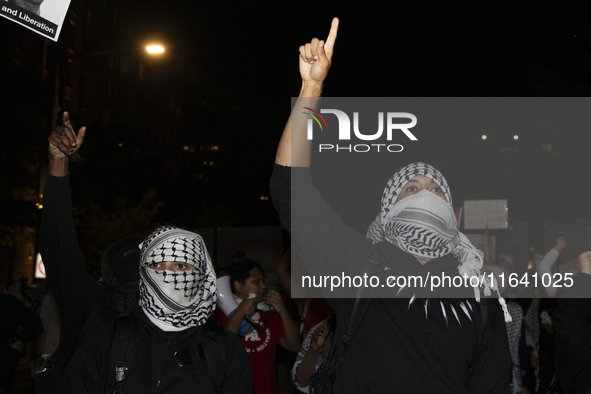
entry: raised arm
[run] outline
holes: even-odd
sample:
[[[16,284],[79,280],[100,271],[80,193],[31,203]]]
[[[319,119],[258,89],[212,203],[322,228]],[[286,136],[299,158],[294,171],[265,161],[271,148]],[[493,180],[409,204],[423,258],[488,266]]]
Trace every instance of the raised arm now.
[[[302,114],[301,107],[315,108],[321,95],[324,81],[330,68],[339,24],[338,18],[333,18],[330,31],[326,41],[315,38],[299,48],[299,68],[302,81],[302,85],[299,97],[288,120],[282,135],[277,151],[275,162],[283,166],[306,167],[310,166],[310,142],[305,137],[306,116]],[[292,137],[292,127],[295,133]]]
[[[62,327],[66,327],[80,320],[85,320],[90,305],[84,301],[90,298],[94,298],[103,294],[103,289],[87,274],[85,261],[78,245],[72,214],[72,203],[68,172],[69,157],[80,149],[87,129],[83,127],[76,134],[71,125],[68,113],[62,115],[63,126],[58,126],[48,138],[49,166],[47,179],[44,191],[44,203],[40,242],[40,250],[46,269],[48,279],[59,307],[62,320]]]
[[[280,294],[273,290],[269,290],[263,298],[264,302],[270,305],[272,305],[281,318],[284,333],[284,337],[279,342],[280,345],[287,350],[293,352],[299,351],[301,347],[301,339],[298,328],[287,310]]]
[[[557,242],[555,246],[548,252],[540,262],[538,269],[538,273],[542,276],[546,274],[551,275],[551,270],[559,256],[562,251],[567,245],[565,238],[561,236],[562,237],[557,238]],[[543,288],[548,297],[555,297],[558,291],[558,288],[549,286]]]
[[[299,63],[302,86],[299,97],[293,108],[280,140],[272,176],[269,184],[273,203],[278,212],[282,224],[300,246],[302,263],[311,274],[324,275],[333,269],[341,270],[351,268],[353,273],[361,270],[359,261],[365,261],[367,253],[371,247],[371,242],[356,231],[344,225],[338,215],[330,209],[313,183],[309,174],[311,141],[307,140],[306,125],[309,117],[303,113],[307,108],[314,109],[318,104],[322,91],[324,81],[330,68],[340,20],[334,18],[326,42],[315,39],[300,48],[300,56]]]

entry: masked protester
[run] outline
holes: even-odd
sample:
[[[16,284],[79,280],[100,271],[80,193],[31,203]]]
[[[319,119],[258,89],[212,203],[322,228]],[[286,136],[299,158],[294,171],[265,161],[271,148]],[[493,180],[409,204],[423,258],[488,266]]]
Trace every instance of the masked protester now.
[[[205,345],[206,337],[215,334],[214,322],[208,322],[215,308],[217,286],[214,270],[202,238],[195,233],[172,227],[159,227],[140,244],[141,251],[139,267],[140,279],[139,285],[140,293],[139,305],[131,309],[131,320],[135,327],[137,345],[134,356],[122,362],[121,388],[124,393],[152,393],[191,392],[216,393],[216,376],[222,378],[221,393],[249,393],[251,385],[250,368],[246,352],[238,335],[217,327],[223,337],[215,340],[226,344],[221,348],[224,356],[209,354],[213,350]],[[117,333],[117,321],[102,326],[87,338],[72,360],[64,377],[60,392],[104,393],[106,388],[115,389],[110,382],[117,365],[110,365],[114,337]],[[217,363],[209,363],[217,357],[224,362],[221,374],[211,369],[220,367]],[[201,355],[197,355],[196,349],[201,349]]]
[[[441,173],[427,163],[413,163],[395,172],[383,191],[380,214],[369,228],[367,238],[346,226],[324,201],[310,179],[310,142],[306,137],[306,116],[299,108],[317,109],[325,78],[330,67],[339,23],[335,17],[327,40],[314,39],[311,43],[301,46],[299,64],[303,86],[278,147],[270,188],[274,204],[284,225],[301,248],[299,255],[311,274],[319,278],[328,275],[368,276],[374,274],[380,278],[383,287],[374,288],[375,296],[358,304],[355,297],[359,289],[343,298],[329,299],[337,319],[330,359],[339,361],[330,364],[320,382],[313,377],[310,392],[332,386],[332,392],[344,394],[408,392],[417,393],[508,393],[510,360],[505,321],[510,319],[504,300],[498,293],[494,282],[474,280],[458,287],[452,286],[437,294],[413,284],[385,286],[385,279],[436,276],[479,278],[483,262],[483,253],[477,250],[459,230],[453,210],[450,188]],[[356,322],[352,325],[351,316],[356,313]],[[331,297],[330,288],[326,288],[325,295]],[[370,293],[370,285],[362,290]],[[368,269],[373,260],[375,268]],[[483,297],[493,295],[499,299]]]
[[[87,272],[84,258],[78,242],[72,214],[72,203],[69,167],[70,156],[74,155],[82,146],[86,132],[85,126],[75,132],[69,120],[69,115],[66,111],[62,116],[63,126],[58,126],[48,138],[49,163],[47,179],[44,189],[44,202],[40,241],[40,251],[43,257],[47,278],[54,294],[61,318],[60,346],[52,355],[43,371],[35,375],[36,394],[57,394],[64,373],[73,356],[82,343],[94,329],[113,320],[117,316],[130,313],[131,308],[138,305],[140,273],[138,269],[140,258],[139,246],[144,238],[137,236],[129,236],[124,238],[107,248],[102,257],[101,268],[93,277]]]

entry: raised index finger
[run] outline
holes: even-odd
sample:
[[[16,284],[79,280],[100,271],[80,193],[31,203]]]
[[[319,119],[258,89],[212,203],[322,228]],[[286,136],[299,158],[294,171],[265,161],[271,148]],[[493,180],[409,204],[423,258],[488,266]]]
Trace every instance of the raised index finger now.
[[[339,19],[335,17],[332,21],[330,31],[325,43],[325,50],[327,54],[329,57],[332,55],[335,42],[336,41],[339,24]]]
[[[63,125],[72,129],[73,131],[73,128],[70,121],[69,114],[66,110],[62,115],[62,119]]]

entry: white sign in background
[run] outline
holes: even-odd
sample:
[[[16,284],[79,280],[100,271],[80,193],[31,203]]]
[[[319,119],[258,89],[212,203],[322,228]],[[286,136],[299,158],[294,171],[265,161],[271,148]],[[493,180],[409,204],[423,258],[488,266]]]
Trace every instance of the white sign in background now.
[[[491,263],[495,261],[496,237],[494,236],[488,236],[481,234],[465,234],[474,247],[482,251],[485,255],[485,263]],[[486,247],[488,242],[488,248]]]
[[[12,1],[0,0],[0,15],[33,31],[41,35],[54,41],[57,41],[71,0],[47,0],[40,2],[38,1],[24,0],[17,5]]]
[[[46,278],[46,274],[44,265],[42,259],[41,254],[37,252],[36,256],[35,265],[35,271],[34,276],[35,278],[40,279]]]
[[[469,200],[464,202],[464,229],[504,229],[508,228],[508,213],[507,200]]]

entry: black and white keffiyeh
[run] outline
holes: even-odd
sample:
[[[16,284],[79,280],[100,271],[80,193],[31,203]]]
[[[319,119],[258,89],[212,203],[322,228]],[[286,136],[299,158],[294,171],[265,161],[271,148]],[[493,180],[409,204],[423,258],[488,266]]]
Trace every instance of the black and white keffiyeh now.
[[[445,256],[450,253],[458,257],[460,264],[457,269],[462,277],[465,273],[468,277],[481,277],[484,254],[473,246],[464,234],[459,231],[457,222],[453,209],[451,193],[446,180],[440,172],[429,164],[419,162],[405,166],[393,175],[388,182],[382,195],[380,214],[368,228],[367,236],[375,242],[386,241],[419,259],[428,260]],[[417,175],[422,175],[437,183],[448,201],[427,190],[423,190],[396,202],[405,185]],[[491,290],[496,290],[496,283],[488,281],[486,277],[484,281],[484,294],[490,296]],[[510,317],[507,311],[505,301],[499,294],[499,300],[505,313],[505,319],[510,321]],[[480,300],[480,289],[475,285],[474,290],[476,301]]]
[[[164,331],[181,331],[190,327],[202,325],[212,314],[215,309],[217,298],[217,286],[216,277],[211,260],[202,238],[197,234],[174,227],[163,226],[158,228],[140,244],[140,299],[139,303],[150,320],[158,327]],[[154,262],[177,262],[190,264],[194,266],[196,270],[184,271],[156,270],[146,267]]]

